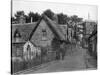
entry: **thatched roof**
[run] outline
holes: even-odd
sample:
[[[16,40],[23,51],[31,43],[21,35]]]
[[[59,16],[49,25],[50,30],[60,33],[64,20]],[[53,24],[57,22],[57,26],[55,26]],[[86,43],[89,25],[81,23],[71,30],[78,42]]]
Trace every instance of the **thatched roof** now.
[[[65,40],[64,32],[62,30],[60,26],[50,19],[45,15],[43,15],[40,20],[37,24],[33,29],[30,35],[29,39],[30,41],[32,36],[33,36],[36,29],[39,25],[42,19],[43,20],[47,23],[47,24],[49,28],[50,28],[57,38],[61,40]]]
[[[65,40],[64,32],[63,31],[61,27],[56,23],[50,19],[46,16],[44,16],[44,19],[49,27],[51,27],[52,31],[61,39],[59,40]]]
[[[19,24],[13,24],[12,27],[12,42],[16,42],[14,40],[14,33],[16,30],[17,28],[20,33],[21,37],[21,40],[22,38],[21,42],[25,42],[26,41],[31,40],[32,36],[33,36],[35,31],[39,25],[42,19],[43,20],[47,23],[48,26],[52,31],[55,35],[55,36],[61,40],[65,40],[65,38],[63,28],[47,17],[48,16],[43,15],[39,21],[35,23],[31,23]]]
[[[67,23],[66,25],[59,25],[59,26],[63,32],[65,34],[66,34],[68,27]]]
[[[19,32],[21,36],[22,41],[19,42],[23,42],[27,41],[32,30],[36,25],[36,23],[27,23],[23,25],[19,24],[13,24],[12,27],[12,33],[11,31],[12,35],[12,42],[14,43],[15,42],[14,39],[14,33],[16,30],[16,28]]]

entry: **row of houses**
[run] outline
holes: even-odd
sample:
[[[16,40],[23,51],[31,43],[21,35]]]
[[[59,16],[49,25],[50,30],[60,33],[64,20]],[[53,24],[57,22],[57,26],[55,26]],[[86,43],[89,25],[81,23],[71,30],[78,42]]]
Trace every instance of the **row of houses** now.
[[[92,21],[86,21],[82,24],[82,23],[80,24],[84,25],[83,27],[83,31],[85,31],[81,34],[83,34],[82,43],[82,45],[81,43],[82,47],[87,49],[90,55],[91,55],[96,58],[97,58],[97,23]]]
[[[89,35],[88,42],[88,49],[89,51],[91,56],[93,56],[96,60],[97,58],[97,30],[94,30],[90,36]]]
[[[35,52],[37,48],[44,48],[48,47],[49,49],[47,50],[52,50],[52,47],[54,46],[52,46],[54,42],[52,41],[55,39],[59,40],[60,43],[63,41],[67,42],[68,41],[72,42],[74,33],[74,30],[70,27],[67,26],[69,25],[59,25],[54,21],[53,21],[46,16],[47,15],[42,15],[41,19],[37,22],[26,23],[22,20],[22,17],[21,20],[22,22],[18,24],[12,24],[12,43],[11,41],[12,47],[12,57],[23,57],[21,58],[28,56],[26,57],[33,56],[32,53],[32,51],[34,55],[34,50]],[[57,47],[60,47],[61,44],[57,44],[55,45],[60,45]]]
[[[53,21],[46,16],[47,15],[42,15],[41,19],[37,22],[25,23],[25,18],[22,16],[20,17],[19,22],[18,24],[12,24],[12,43],[11,41],[12,47],[12,57],[23,57],[24,52],[28,53],[28,51],[35,50],[36,50],[37,46],[39,48],[43,47],[47,48],[45,47],[51,48],[47,50],[52,50],[52,44],[54,43],[53,41],[55,38],[59,40],[61,43],[61,41],[73,43],[74,42],[77,40],[81,45],[85,47],[89,47],[88,39],[91,34],[92,36],[93,29],[94,31],[94,26],[97,26],[92,22],[83,22],[77,23],[74,27],[71,25],[67,24],[63,25],[59,25],[56,21]],[[56,46],[59,47],[61,46]],[[29,49],[31,50],[26,50]],[[34,48],[36,49],[33,49]]]

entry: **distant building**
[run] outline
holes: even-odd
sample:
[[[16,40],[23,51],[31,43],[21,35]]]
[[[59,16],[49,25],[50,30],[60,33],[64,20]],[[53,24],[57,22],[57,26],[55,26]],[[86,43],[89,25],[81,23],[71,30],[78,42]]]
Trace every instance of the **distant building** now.
[[[97,23],[93,21],[85,21],[86,25],[86,35],[90,35],[93,31],[94,30],[94,26],[98,24]]]
[[[88,49],[90,53],[90,55],[94,56],[97,60],[97,30],[94,30],[90,36],[89,35],[88,42]]]
[[[72,43],[74,40],[73,35],[74,37],[74,31],[73,27],[68,27],[68,31],[67,29],[68,35],[67,33],[68,37],[68,41]]]
[[[59,25],[63,32],[65,36],[65,39],[66,41],[71,43],[74,42],[74,31],[75,31],[73,27],[67,24],[63,24],[62,26],[61,24]]]
[[[76,24],[76,34],[78,41],[80,44],[81,46],[83,44],[83,40],[85,35],[85,23],[84,22],[80,22]]]
[[[82,47],[87,48],[88,48],[88,37],[92,34],[94,30],[97,30],[97,23],[92,21],[83,21],[85,22],[81,22],[77,24],[77,35],[79,35],[84,36],[82,38],[79,36],[79,38],[82,43],[81,42]]]
[[[68,30],[68,25],[66,24],[63,25],[59,24],[59,26],[62,30],[64,34],[65,38],[66,41],[68,37],[68,35],[67,30],[68,32],[67,28]]]
[[[84,47],[87,48],[88,48],[88,38],[93,32],[93,31],[97,30],[97,23],[93,21],[89,21],[91,20],[83,22],[85,23],[85,33],[83,41],[84,41]]]

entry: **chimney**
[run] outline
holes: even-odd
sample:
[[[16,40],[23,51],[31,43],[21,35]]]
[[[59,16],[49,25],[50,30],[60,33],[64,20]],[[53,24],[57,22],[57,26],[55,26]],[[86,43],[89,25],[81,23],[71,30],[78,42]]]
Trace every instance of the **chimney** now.
[[[31,24],[33,22],[33,18],[31,16]]]

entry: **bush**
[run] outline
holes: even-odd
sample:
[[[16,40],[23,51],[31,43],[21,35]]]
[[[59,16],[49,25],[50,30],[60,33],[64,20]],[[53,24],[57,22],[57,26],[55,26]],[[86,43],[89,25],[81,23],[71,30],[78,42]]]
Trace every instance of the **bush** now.
[[[42,52],[43,50],[42,54],[43,53],[39,59],[39,57],[33,58],[35,59],[24,61],[26,60],[18,61],[12,61],[12,73],[14,73],[24,70],[31,68],[35,66],[49,62],[54,60],[55,58],[55,52],[50,50],[52,48],[49,49],[49,47],[47,48],[41,48],[43,49]],[[49,50],[47,50],[48,48]],[[49,51],[51,52],[48,52]]]
[[[23,63],[25,62],[19,62],[15,61],[17,62],[12,62],[12,73],[14,73],[22,70],[25,69],[26,65],[26,64]]]

